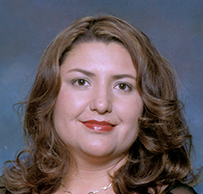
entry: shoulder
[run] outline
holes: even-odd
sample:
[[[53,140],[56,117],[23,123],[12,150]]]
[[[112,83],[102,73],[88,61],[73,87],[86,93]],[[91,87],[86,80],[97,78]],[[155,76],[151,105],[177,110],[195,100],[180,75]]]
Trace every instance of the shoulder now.
[[[166,194],[197,194],[195,190],[191,187],[185,184],[178,183],[168,188],[167,189],[165,193]]]

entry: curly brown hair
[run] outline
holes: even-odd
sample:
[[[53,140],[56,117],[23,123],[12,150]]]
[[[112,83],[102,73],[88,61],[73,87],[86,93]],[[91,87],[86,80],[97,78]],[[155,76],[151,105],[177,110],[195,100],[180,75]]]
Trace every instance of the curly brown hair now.
[[[8,190],[12,193],[42,193],[46,194],[51,193],[56,190],[67,173],[72,159],[67,148],[55,131],[53,119],[55,102],[59,93],[61,84],[60,75],[60,66],[73,46],[81,42],[98,41],[109,43],[113,41],[118,42],[124,46],[130,54],[137,73],[137,85],[138,91],[143,101],[144,107],[142,116],[139,120],[139,133],[137,138],[130,150],[127,163],[118,170],[112,178],[113,186],[115,193],[120,193],[124,194],[133,192],[146,193],[148,187],[152,188],[156,191],[157,186],[171,184],[176,181],[185,182],[192,176],[193,177],[190,161],[191,137],[183,115],[183,104],[178,100],[176,74],[173,69],[169,64],[158,52],[146,35],[128,23],[118,18],[111,16],[104,16],[99,18],[89,17],[85,17],[77,21],[60,33],[47,48],[41,59],[35,81],[27,102],[24,120],[24,134],[27,141],[28,148],[19,154],[16,160],[11,168],[5,168],[3,181]],[[28,154],[22,158],[22,153]]]

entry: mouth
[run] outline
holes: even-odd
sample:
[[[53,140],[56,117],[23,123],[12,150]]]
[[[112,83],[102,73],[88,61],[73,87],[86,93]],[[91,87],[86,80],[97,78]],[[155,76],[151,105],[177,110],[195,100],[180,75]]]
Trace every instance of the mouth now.
[[[114,127],[117,125],[114,125],[106,121],[99,121],[93,120],[90,120],[82,122],[83,126],[84,125],[91,130],[98,132],[104,132],[102,133],[109,132],[114,129]]]

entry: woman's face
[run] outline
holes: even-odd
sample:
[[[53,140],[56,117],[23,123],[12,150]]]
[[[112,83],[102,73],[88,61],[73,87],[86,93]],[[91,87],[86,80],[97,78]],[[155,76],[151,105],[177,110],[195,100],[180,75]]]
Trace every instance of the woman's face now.
[[[115,157],[124,156],[136,139],[138,134],[138,119],[141,115],[143,110],[143,103],[136,88],[136,72],[130,56],[127,50],[119,44],[114,42],[108,44],[100,42],[93,41],[86,43],[81,43],[75,47],[68,54],[60,69],[61,73],[61,89],[55,107],[54,120],[57,133],[75,157],[87,156],[102,157]]]

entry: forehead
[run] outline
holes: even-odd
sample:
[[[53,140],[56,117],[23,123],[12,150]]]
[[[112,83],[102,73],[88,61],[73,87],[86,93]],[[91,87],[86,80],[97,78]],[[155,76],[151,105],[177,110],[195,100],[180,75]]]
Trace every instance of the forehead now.
[[[93,50],[95,49],[100,51],[101,52],[103,48],[104,48],[109,51],[109,50],[110,49],[118,51],[119,50],[123,50],[125,52],[129,53],[127,49],[126,49],[122,43],[116,41],[112,41],[106,42],[98,40],[91,40],[89,41],[79,42],[75,44],[73,44],[72,49],[68,52],[71,53],[78,51],[76,50],[80,50],[80,51],[84,49],[84,50],[88,51],[89,49],[93,49]],[[110,48],[108,49],[106,48]]]
[[[87,58],[93,58],[94,54],[95,55],[105,56],[107,60],[108,59],[120,60],[122,58],[127,61],[132,61],[131,57],[128,51],[122,44],[115,42],[111,42],[107,43],[96,41],[93,41],[89,42],[84,42],[74,45],[72,49],[68,52],[65,61],[68,57],[68,60],[75,58],[79,58],[82,57],[86,59]]]
[[[135,72],[135,68],[134,66],[130,55],[126,48],[119,43],[114,42],[106,43],[95,41],[91,41],[93,42],[86,42],[80,43],[74,46],[72,50],[68,53],[63,63],[62,64],[62,68],[70,69],[73,68],[87,68],[90,70],[98,69],[103,70],[110,70],[114,69],[115,72],[118,71]]]

